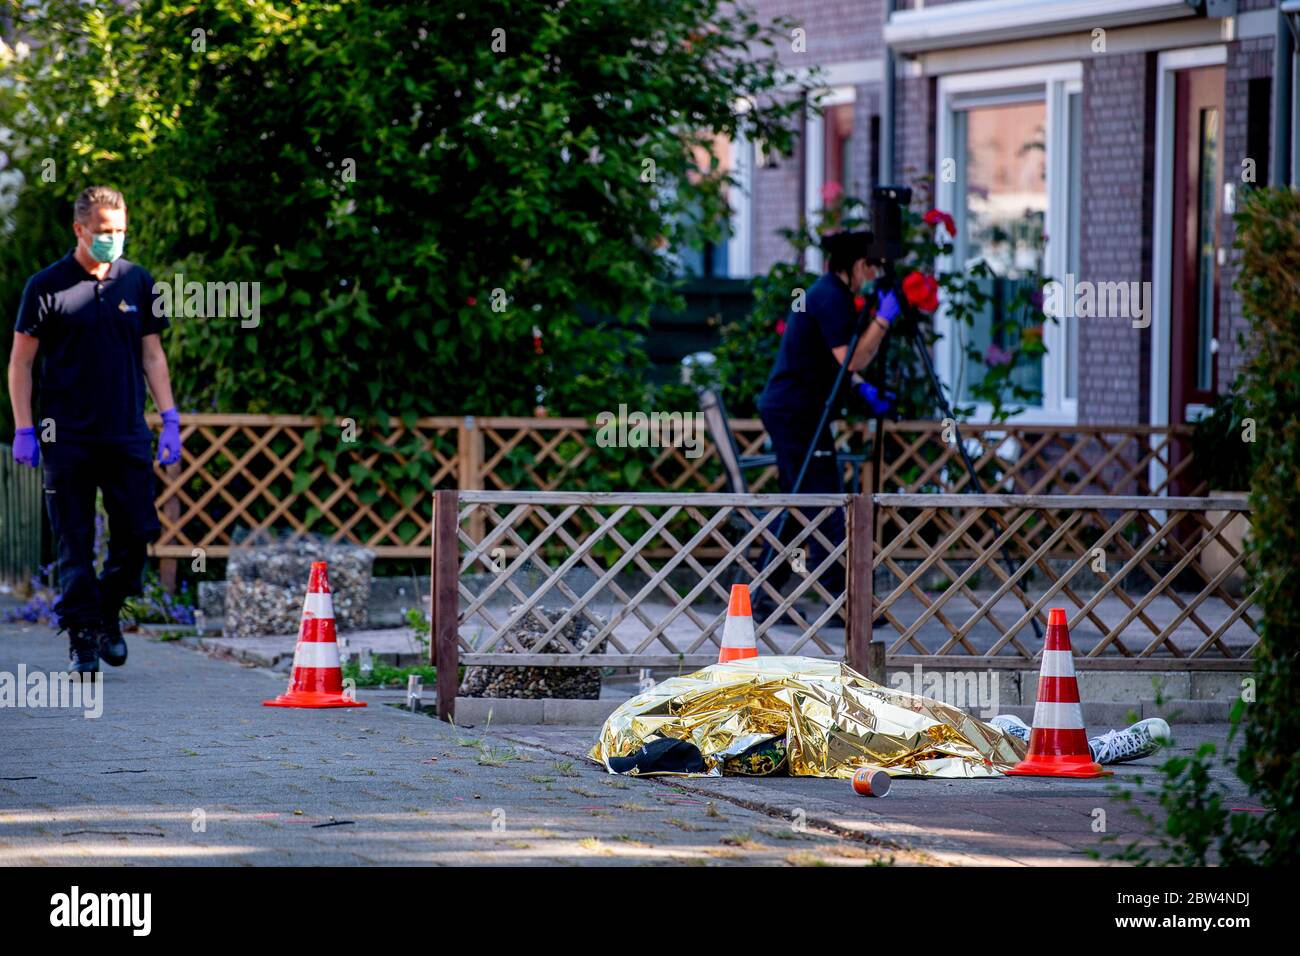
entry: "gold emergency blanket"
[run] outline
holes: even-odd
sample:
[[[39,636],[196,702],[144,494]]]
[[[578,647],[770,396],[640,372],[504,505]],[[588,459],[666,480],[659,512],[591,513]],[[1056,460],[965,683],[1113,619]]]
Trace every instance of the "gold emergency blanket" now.
[[[995,777],[1025,757],[1026,743],[941,702],[876,684],[840,662],[795,656],[773,656],[713,665],[689,675],[669,679],[622,704],[606,721],[589,756],[609,769],[608,758],[629,756],[655,736],[690,741],[701,751],[709,776],[722,776],[725,762],[765,740],[783,740],[790,775],[850,778],[859,766],[880,766],[892,776],[941,777]]]

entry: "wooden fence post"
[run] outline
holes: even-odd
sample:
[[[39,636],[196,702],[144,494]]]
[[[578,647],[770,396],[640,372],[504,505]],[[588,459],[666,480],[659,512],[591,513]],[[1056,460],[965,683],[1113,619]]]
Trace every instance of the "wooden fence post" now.
[[[167,496],[163,503],[162,510],[169,528],[173,529],[180,516],[180,502],[174,491],[174,483],[182,470],[180,462],[163,468]],[[160,583],[167,593],[175,594],[177,590],[178,561],[174,558],[161,558],[159,564]]]
[[[458,582],[459,565],[458,534],[458,490],[438,490],[434,491],[431,582],[431,638],[430,642],[431,664],[437,668],[437,717],[445,721],[454,721],[455,700],[458,689],[459,654],[458,641],[459,605]]]
[[[482,430],[472,415],[466,415],[458,429],[458,487],[460,491],[475,490],[482,490],[482,471],[484,455],[484,439]],[[475,542],[482,540],[485,532],[485,520],[483,514],[476,509],[470,517],[469,533]]]
[[[851,494],[848,504],[847,536],[848,540],[847,599],[846,656],[849,666],[860,673],[869,676],[872,633],[873,589],[873,567],[872,562],[874,537],[871,493]]]

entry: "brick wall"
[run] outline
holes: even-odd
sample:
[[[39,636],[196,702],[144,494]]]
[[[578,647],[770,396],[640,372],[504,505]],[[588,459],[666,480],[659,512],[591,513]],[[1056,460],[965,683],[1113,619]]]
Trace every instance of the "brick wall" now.
[[[778,232],[781,228],[796,228],[801,218],[801,202],[803,187],[802,158],[803,144],[800,138],[796,138],[794,154],[787,157],[769,157],[765,165],[754,169],[752,193],[752,227],[753,243],[751,267],[755,274],[765,273],[774,263],[790,260],[792,247]]]
[[[871,117],[879,115],[881,93],[878,85],[874,84],[856,86],[855,97],[853,146],[851,168],[848,185],[857,197],[867,199],[874,184],[871,178],[872,158],[877,148],[877,142],[871,138]]]
[[[1154,54],[1135,53],[1100,56],[1084,60],[1082,91],[1082,188],[1079,280],[1095,282],[1138,282],[1151,280],[1151,238],[1154,106]],[[1142,423],[1149,419],[1149,330],[1134,329],[1130,318],[1081,318],[1079,334],[1079,421],[1102,423]]]
[[[1247,130],[1248,129],[1249,80],[1272,76],[1274,37],[1265,37],[1235,42],[1228,46],[1225,81],[1224,168],[1225,181],[1238,183],[1238,204],[1244,199],[1241,186],[1242,160],[1248,156]],[[1227,390],[1248,359],[1248,352],[1238,345],[1238,337],[1248,335],[1249,324],[1241,313],[1240,298],[1233,288],[1239,269],[1240,253],[1232,248],[1235,238],[1235,224],[1231,217],[1224,217],[1220,246],[1228,250],[1228,259],[1220,270],[1219,335],[1220,350],[1217,356],[1218,385],[1221,392]],[[1266,184],[1263,172],[1266,165],[1263,157],[1253,157],[1257,166],[1257,183]]]
[[[787,45],[784,49],[778,48],[784,62],[792,66],[819,65],[877,57],[883,54],[881,31],[883,12],[882,0],[758,0],[754,5],[760,20],[765,22],[781,17],[791,20],[806,31],[806,55],[793,54]]]
[[[902,76],[903,68],[901,64],[895,83],[895,180],[908,184],[918,185],[919,177],[933,177],[935,165],[935,82],[934,78]]]
[[[780,15],[793,21],[806,30],[806,53],[796,55],[787,44],[775,49],[784,64],[794,68],[822,67],[884,56],[880,27],[883,15],[882,0],[760,0],[755,4],[760,20],[767,22]],[[777,262],[790,260],[791,248],[777,230],[798,227],[802,212],[803,174],[803,142],[798,142],[793,156],[773,158],[767,166],[755,169],[753,195],[753,235],[752,268],[755,273],[765,272]],[[870,189],[871,153],[876,147],[870,136],[870,119],[879,109],[879,91],[876,83],[855,86],[854,132],[848,187],[858,184],[860,196]]]

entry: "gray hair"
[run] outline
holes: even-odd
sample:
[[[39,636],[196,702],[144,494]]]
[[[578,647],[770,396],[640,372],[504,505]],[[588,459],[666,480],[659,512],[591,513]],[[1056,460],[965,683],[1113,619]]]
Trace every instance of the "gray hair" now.
[[[74,213],[76,221],[85,224],[89,219],[92,209],[97,206],[102,206],[112,209],[126,209],[125,197],[118,191],[108,186],[93,186],[85,189],[77,198],[75,202]]]

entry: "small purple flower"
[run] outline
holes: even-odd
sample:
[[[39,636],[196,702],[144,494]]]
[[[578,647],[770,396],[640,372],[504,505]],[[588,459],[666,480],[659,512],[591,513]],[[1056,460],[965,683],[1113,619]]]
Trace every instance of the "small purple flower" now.
[[[991,367],[1004,366],[1010,365],[1014,360],[1013,354],[994,343],[989,345],[984,354],[984,360],[985,364]]]

